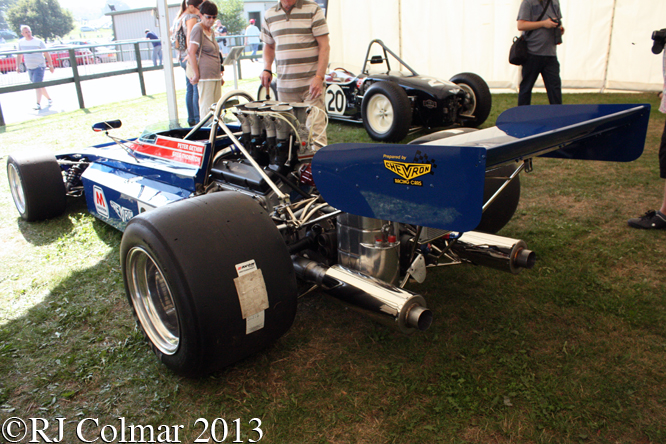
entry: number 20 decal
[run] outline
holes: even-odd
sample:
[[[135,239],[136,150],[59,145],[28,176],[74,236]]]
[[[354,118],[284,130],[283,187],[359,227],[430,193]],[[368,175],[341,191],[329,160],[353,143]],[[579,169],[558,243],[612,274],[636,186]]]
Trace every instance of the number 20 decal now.
[[[331,115],[343,115],[345,110],[347,106],[346,97],[343,91],[338,85],[333,84],[329,85],[326,91],[325,102],[327,112]]]

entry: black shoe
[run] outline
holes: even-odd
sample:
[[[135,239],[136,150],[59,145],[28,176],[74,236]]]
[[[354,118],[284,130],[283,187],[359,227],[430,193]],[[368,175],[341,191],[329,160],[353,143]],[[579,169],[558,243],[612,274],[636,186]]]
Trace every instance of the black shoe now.
[[[630,227],[642,229],[666,229],[666,216],[659,211],[650,210],[642,216],[637,218],[633,218],[628,220],[628,224]]]

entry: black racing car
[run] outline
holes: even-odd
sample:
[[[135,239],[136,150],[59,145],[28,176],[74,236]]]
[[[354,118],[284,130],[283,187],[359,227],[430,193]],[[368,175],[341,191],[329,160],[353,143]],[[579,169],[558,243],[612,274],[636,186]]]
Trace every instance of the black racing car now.
[[[477,127],[486,120],[491,110],[492,100],[487,83],[479,76],[472,73],[459,73],[447,81],[432,77],[420,75],[391,50],[380,40],[373,40],[369,45],[361,73],[357,76],[345,68],[335,67],[326,76],[325,107],[331,119],[363,122],[368,134],[375,140],[393,142],[401,141],[413,127],[435,128],[460,126]],[[258,93],[260,101],[266,98],[266,91],[261,86]],[[370,55],[375,45],[381,48],[380,55]],[[275,94],[275,81],[271,86]],[[396,62],[401,66],[396,66],[390,62]]]

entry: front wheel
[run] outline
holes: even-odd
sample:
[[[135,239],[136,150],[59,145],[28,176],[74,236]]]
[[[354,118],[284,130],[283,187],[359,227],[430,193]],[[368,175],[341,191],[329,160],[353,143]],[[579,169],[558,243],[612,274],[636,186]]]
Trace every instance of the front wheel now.
[[[294,269],[285,242],[268,215],[252,198],[237,193],[220,192],[180,201],[132,218],[125,231],[121,243],[121,262],[125,289],[138,323],[157,357],[176,374],[192,377],[200,377],[234,363],[272,344],[289,329],[295,316],[297,291]]]
[[[21,217],[27,221],[37,221],[51,218],[61,215],[66,209],[66,192],[61,169],[53,153],[39,153],[26,155],[21,153],[9,154],[7,162],[7,174],[13,201]]]
[[[488,117],[490,113],[492,105],[492,97],[487,83],[479,76],[473,73],[460,73],[450,79],[451,82],[455,83],[465,91],[466,95],[466,100],[460,114],[461,123],[465,126],[475,128],[483,124]]]
[[[362,117],[365,128],[372,139],[387,142],[398,142],[406,137],[411,126],[412,114],[411,105],[405,90],[395,83],[388,81],[374,83],[365,93],[362,104]]]

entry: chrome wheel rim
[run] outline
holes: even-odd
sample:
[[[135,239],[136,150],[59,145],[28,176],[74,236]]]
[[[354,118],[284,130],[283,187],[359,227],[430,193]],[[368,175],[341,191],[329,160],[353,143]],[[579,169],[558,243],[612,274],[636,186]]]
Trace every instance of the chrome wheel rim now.
[[[473,117],[476,107],[476,97],[474,92],[470,86],[466,84],[457,84],[467,95],[469,100],[466,104],[467,105],[464,110],[461,114],[462,116]]]
[[[366,118],[371,128],[378,134],[385,134],[390,130],[394,120],[394,111],[390,101],[387,97],[381,94],[376,94],[370,98],[367,108],[367,114]]]
[[[20,214],[25,214],[25,197],[23,189],[22,181],[19,173],[15,165],[10,163],[8,167],[8,178],[12,197],[17,208]]]
[[[166,355],[174,355],[178,349],[180,340],[180,334],[177,309],[169,286],[160,268],[147,251],[139,247],[133,247],[127,255],[126,269],[130,297],[140,322],[149,339],[160,352]]]

